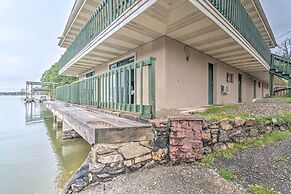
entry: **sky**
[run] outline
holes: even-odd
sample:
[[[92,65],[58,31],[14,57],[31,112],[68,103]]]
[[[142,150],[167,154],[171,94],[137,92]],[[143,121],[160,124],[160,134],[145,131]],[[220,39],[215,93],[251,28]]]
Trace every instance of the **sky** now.
[[[62,33],[75,0],[0,0],[0,91],[18,91],[25,87],[25,81],[28,80],[36,81],[40,80],[42,73],[52,65],[57,62],[64,51],[57,46],[58,38]],[[291,0],[261,0],[261,2],[276,38],[291,30],[291,11],[290,13],[291,4]],[[288,37],[291,37],[291,32],[289,34],[279,39],[278,43]]]

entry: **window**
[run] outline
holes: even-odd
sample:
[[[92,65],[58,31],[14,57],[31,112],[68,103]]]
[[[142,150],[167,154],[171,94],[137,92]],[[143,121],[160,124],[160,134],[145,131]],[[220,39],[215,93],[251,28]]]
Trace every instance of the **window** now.
[[[95,75],[95,71],[91,71],[91,72],[85,74],[85,76],[86,78],[91,77]]]
[[[134,56],[127,58],[119,61],[110,65],[109,66],[109,70],[110,70],[123,66],[134,62]]]
[[[229,73],[227,73],[227,83],[233,83],[233,74]]]
[[[258,82],[258,87],[261,88],[261,82]]]

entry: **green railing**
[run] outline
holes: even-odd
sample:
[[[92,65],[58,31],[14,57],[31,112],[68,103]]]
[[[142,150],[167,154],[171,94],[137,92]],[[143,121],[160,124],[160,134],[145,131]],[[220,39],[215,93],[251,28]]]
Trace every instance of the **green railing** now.
[[[122,66],[104,73],[99,74],[92,77],[77,81],[71,84],[56,88],[56,98],[59,100],[70,103],[93,106],[100,108],[111,109],[115,109],[132,112],[140,113],[142,117],[150,119],[155,117],[155,58],[149,56],[148,58]]]
[[[129,8],[139,0],[102,0],[92,15],[77,35],[69,47],[58,62],[58,68],[61,69],[75,56],[87,45],[102,32],[117,18]]]
[[[284,57],[274,54],[272,54],[272,59],[271,72],[272,70],[276,72],[276,71],[282,73],[280,74],[283,74],[281,75],[286,77],[286,79],[290,77],[291,75],[291,60],[286,57]]]
[[[270,65],[271,63],[271,53],[269,48],[262,37],[261,34],[254,23],[252,19],[242,4],[240,0],[208,0],[211,4],[215,6],[215,7],[240,33],[258,52]]]

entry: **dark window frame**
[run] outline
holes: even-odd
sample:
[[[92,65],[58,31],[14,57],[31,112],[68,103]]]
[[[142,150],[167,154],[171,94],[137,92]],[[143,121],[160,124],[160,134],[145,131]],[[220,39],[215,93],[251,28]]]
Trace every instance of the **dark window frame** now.
[[[234,83],[234,74],[230,73],[227,72],[227,75],[226,79],[227,83]]]

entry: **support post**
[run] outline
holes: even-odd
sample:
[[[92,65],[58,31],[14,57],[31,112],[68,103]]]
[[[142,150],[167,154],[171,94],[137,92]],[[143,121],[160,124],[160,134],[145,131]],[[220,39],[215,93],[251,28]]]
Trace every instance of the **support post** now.
[[[270,72],[269,75],[269,96],[272,97],[273,97],[273,88],[274,74]]]

